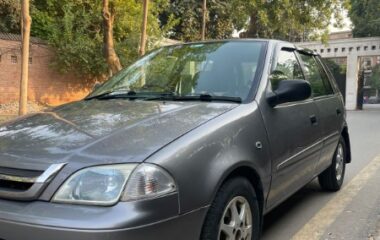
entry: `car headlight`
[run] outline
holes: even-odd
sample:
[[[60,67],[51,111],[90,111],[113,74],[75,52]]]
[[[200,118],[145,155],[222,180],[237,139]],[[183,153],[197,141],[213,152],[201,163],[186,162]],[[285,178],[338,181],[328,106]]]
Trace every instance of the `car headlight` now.
[[[61,187],[53,197],[53,202],[78,204],[110,206],[120,201],[130,201],[142,199],[158,197],[175,191],[176,187],[174,181],[166,171],[154,165],[148,164],[120,164],[116,165],[112,165],[92,167],[81,170],[71,176]]]

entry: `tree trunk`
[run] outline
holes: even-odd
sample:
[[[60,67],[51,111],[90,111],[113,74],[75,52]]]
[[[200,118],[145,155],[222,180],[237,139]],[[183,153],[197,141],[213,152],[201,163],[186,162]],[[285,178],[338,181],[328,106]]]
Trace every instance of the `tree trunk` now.
[[[30,35],[31,22],[32,20],[30,16],[29,10],[30,8],[29,4],[29,0],[22,0],[22,53],[21,76],[20,86],[19,109],[19,115],[23,115],[27,113],[27,102],[28,82],[29,60]]]
[[[205,40],[206,30],[207,13],[207,0],[203,0],[202,15],[203,15],[202,18],[202,25],[201,40],[203,41]]]
[[[149,0],[143,0],[143,18],[141,32],[141,36],[140,49],[139,53],[141,57],[142,56],[144,55],[146,50],[147,32],[148,11],[149,7]]]
[[[121,66],[120,60],[116,52],[114,47],[113,30],[113,25],[115,16],[114,13],[114,9],[109,7],[109,0],[103,0],[103,9],[102,13],[103,17],[104,39],[103,42],[103,53],[108,65],[109,70],[109,74],[112,75],[116,73],[122,69],[122,64]]]
[[[251,15],[250,17],[249,24],[247,31],[241,33],[240,36],[242,38],[259,38],[259,28],[257,16],[257,12],[254,11]]]

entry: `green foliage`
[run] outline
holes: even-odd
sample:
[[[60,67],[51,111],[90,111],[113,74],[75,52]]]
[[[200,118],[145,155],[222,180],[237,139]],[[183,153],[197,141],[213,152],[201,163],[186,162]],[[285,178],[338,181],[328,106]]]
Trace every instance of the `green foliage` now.
[[[248,37],[273,38],[291,41],[312,40],[318,39],[326,40],[328,35],[328,28],[332,18],[336,19],[336,25],[341,26],[343,18],[342,13],[344,9],[348,8],[348,0],[238,0],[220,1],[216,0],[208,0],[207,4],[208,8],[207,34],[207,38],[217,39],[230,38],[234,30],[246,29],[241,37]],[[160,19],[164,24],[171,15],[178,20],[177,25],[169,32],[169,36],[179,40],[186,41],[200,40],[200,35],[202,20],[202,0],[171,0],[171,5],[164,13],[160,15]]]
[[[372,76],[370,77],[370,81],[371,87],[374,89],[378,89],[376,90],[380,89],[380,64],[376,65],[376,66],[372,68]]]
[[[85,75],[98,75],[106,71],[106,66],[105,62],[102,58],[102,41],[101,0],[79,0],[75,1],[67,0],[54,0],[50,1],[42,0],[35,0],[33,4],[32,16],[33,20],[32,29],[32,35],[47,40],[56,52],[54,66],[63,72],[71,71]]]
[[[167,33],[168,37],[183,41],[195,41],[201,39],[202,13],[202,6],[203,0],[170,0],[170,5],[160,16],[161,23],[168,26],[175,26]],[[223,39],[231,37],[234,29],[240,29],[247,20],[246,15],[242,16],[239,11],[244,7],[237,3],[241,0],[220,1],[216,0],[207,0],[207,13],[206,38],[211,39]]]
[[[273,38],[291,41],[298,41],[321,38],[325,39],[327,35],[329,26],[332,18],[337,19],[336,26],[342,25],[342,10],[348,7],[347,0],[273,0],[269,1],[255,0],[248,0],[245,9],[245,13],[250,19],[245,36],[250,37]]]
[[[369,37],[380,36],[380,0],[350,0],[351,4],[351,8],[349,14],[354,27],[353,30],[354,37]]]
[[[169,37],[179,40],[184,41],[189,41],[197,39],[200,39],[200,35],[201,23],[198,18],[201,18],[201,5],[200,1],[192,0],[188,1],[174,0],[170,0],[171,3],[168,9],[163,12],[160,16],[160,19],[163,24],[165,24],[171,21],[175,20],[175,27],[172,28],[168,34]]]
[[[107,65],[103,57],[102,51],[103,45],[102,4],[102,0],[34,0],[34,8],[32,12],[33,21],[32,30],[32,34],[46,40],[56,51],[56,58],[53,64],[56,68],[65,72],[69,71],[78,73],[82,75],[99,76],[107,71]],[[114,33],[115,47],[121,61],[122,65],[127,65],[138,58],[138,53],[142,16],[142,2],[133,0],[111,0],[110,4],[114,7],[115,11]],[[167,6],[167,0],[158,0],[151,4],[149,19],[148,35],[149,37],[148,47],[152,48],[157,40],[161,38],[162,34],[157,17],[161,9]]]
[[[38,37],[47,41],[50,46],[56,51],[56,56],[52,65],[62,72],[74,72],[84,76],[97,76],[101,75],[107,71],[107,65],[103,57],[102,49],[103,47],[102,0],[31,0],[31,5],[32,27],[31,32],[32,36]],[[114,5],[115,13],[114,34],[116,50],[120,58],[122,65],[127,65],[135,60],[138,56],[138,52],[141,28],[142,14],[142,1],[130,0],[111,0],[110,4]],[[174,22],[174,18],[170,17],[165,25],[160,24],[158,20],[158,15],[169,6],[169,0],[156,0],[151,2],[148,19],[148,49],[152,49]],[[20,33],[20,15],[21,9],[19,0],[0,0],[0,32]]]
[[[20,33],[20,21],[21,5],[20,1],[14,0],[0,0],[0,32],[2,32],[18,34]]]
[[[295,41],[319,38],[326,39],[328,26],[332,17],[338,20],[338,26],[342,19],[341,13],[343,8],[347,7],[347,0],[224,0],[207,0],[207,9],[208,7],[206,38],[211,39],[219,39],[230,38],[234,30],[245,29],[244,37],[274,38]],[[104,74],[108,69],[102,53],[103,41],[102,14],[102,0],[31,0],[32,9],[31,13],[33,21],[32,26],[32,35],[46,40],[56,51],[56,58],[52,64],[58,69],[64,72],[73,72],[83,75],[97,76]],[[148,49],[152,49],[160,38],[164,36],[184,41],[192,41],[201,39],[202,11],[202,0],[156,0],[151,2],[148,20]],[[122,65],[127,65],[138,58],[138,53],[142,13],[142,1],[130,0],[110,0],[115,10],[114,34],[116,51],[120,58]],[[19,0],[0,0],[0,31],[7,32],[19,33],[20,5]],[[353,8],[361,2],[371,2],[375,4],[378,0],[352,0]]]

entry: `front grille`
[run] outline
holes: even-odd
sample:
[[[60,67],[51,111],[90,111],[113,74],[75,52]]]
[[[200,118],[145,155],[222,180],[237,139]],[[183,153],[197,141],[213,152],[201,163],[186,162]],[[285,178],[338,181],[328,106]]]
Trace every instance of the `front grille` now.
[[[10,168],[0,167],[0,189],[4,191],[20,191],[18,192],[26,191],[32,187],[37,178],[43,174],[43,171],[29,170]]]
[[[40,193],[45,189],[47,185],[52,179],[62,168],[66,164],[54,164],[44,171],[27,170],[23,169],[8,168],[0,167],[0,198],[6,199],[21,200],[33,200],[39,197]]]
[[[21,191],[26,191],[32,187],[33,185],[33,183],[20,182],[5,180],[0,180],[0,189],[4,190],[13,191],[18,191],[23,192]]]
[[[37,177],[41,175],[45,171],[30,170],[18,169],[12,168],[0,167],[0,175],[6,175],[24,177],[28,177],[32,178],[33,177]]]

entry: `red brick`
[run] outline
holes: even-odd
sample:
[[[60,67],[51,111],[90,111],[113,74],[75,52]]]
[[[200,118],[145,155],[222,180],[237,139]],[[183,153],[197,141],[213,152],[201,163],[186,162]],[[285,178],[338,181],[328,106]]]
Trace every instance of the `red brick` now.
[[[53,54],[47,48],[32,44],[32,53],[33,63],[29,67],[29,82],[28,87],[29,95],[29,99],[38,101],[42,103],[53,105],[59,105],[64,103],[81,99],[88,94],[89,90],[87,82],[80,82],[84,79],[69,74],[63,75],[49,68],[52,59],[46,56]],[[19,87],[21,66],[20,47],[20,42],[1,40],[0,38],[0,48],[12,48],[15,50],[3,54],[0,64],[0,104],[17,100],[19,95]],[[11,55],[16,54],[18,58],[18,63],[16,64],[11,63]]]

